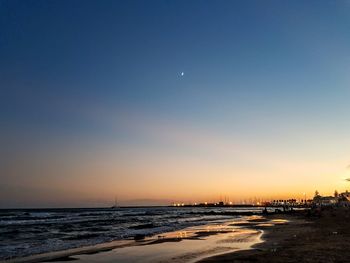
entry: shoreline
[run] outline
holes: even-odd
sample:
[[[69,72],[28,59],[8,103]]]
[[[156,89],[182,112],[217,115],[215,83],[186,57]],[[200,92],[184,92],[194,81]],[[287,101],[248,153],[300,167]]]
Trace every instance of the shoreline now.
[[[221,223],[208,225],[195,226],[146,238],[141,240],[121,240],[89,246],[35,255],[27,257],[9,259],[0,261],[6,263],[39,262],[61,262],[73,260],[77,260],[81,263],[90,262],[90,259],[105,262],[134,262],[127,257],[144,251],[153,256],[160,252],[164,257],[153,261],[149,260],[144,262],[171,262],[163,259],[177,259],[172,262],[195,262],[202,263],[225,262],[288,262],[292,263],[309,262],[347,262],[350,257],[350,209],[339,207],[325,207],[314,210],[296,211],[292,213],[280,213],[264,214],[251,216],[233,217]],[[240,247],[222,245],[222,241],[230,238],[229,243],[236,242],[251,242],[251,244]],[[235,232],[235,228],[237,233],[243,230],[253,231],[246,236],[231,238]],[[120,251],[128,251],[123,260],[116,260]],[[211,244],[210,248],[197,247],[198,243],[202,246]],[[182,252],[178,247],[185,249]]]
[[[160,209],[151,209],[147,208],[126,210],[115,209],[101,210],[87,210],[82,212],[81,209],[64,209],[60,212],[48,210],[24,212],[25,211],[8,212],[0,214],[2,223],[1,227],[2,239],[5,243],[0,248],[0,261],[15,259],[53,252],[98,245],[119,240],[132,240],[135,238],[140,239],[172,231],[177,231],[189,227],[199,225],[209,224],[218,220],[255,215],[261,215],[261,209],[257,208],[248,210],[244,208],[229,210],[224,209],[182,208],[164,208]],[[166,214],[169,213],[169,220],[162,216],[157,220],[158,215]]]
[[[204,250],[199,254],[198,247],[194,246],[192,250],[188,251],[188,247],[184,247],[187,252],[178,253],[172,258],[179,258],[183,257],[183,261],[179,260],[178,262],[231,262],[237,258],[246,258],[250,262],[249,260],[258,257],[257,253],[273,248],[284,239],[289,232],[277,235],[283,229],[295,232],[297,228],[304,229],[306,225],[309,226],[310,222],[306,220],[305,211],[296,211],[293,213],[275,213],[264,215],[264,214],[228,219],[226,227],[232,227],[227,230],[223,224],[219,229],[213,228],[214,225],[204,225],[191,227],[176,231],[165,233],[139,240],[120,240],[89,246],[34,255],[26,257],[9,259],[0,262],[9,263],[62,262],[77,260],[81,262],[89,261],[92,257],[100,259],[108,258],[113,251],[121,251],[125,250],[142,251],[142,247],[147,247],[148,251],[158,252],[163,247],[173,243],[173,249],[166,251],[171,254],[180,247],[195,240],[203,245],[211,244],[211,249]],[[232,229],[236,229],[237,232],[251,231],[255,232],[252,237],[246,236],[232,238]],[[231,237],[229,246],[215,244]],[[211,227],[210,230],[203,231],[203,227]],[[134,262],[125,257],[126,261],[118,261],[121,262]],[[239,244],[238,247],[233,247],[232,242]],[[164,258],[170,257],[164,253]],[[113,256],[111,260],[106,262],[113,262]],[[159,260],[162,262],[169,262],[165,260]]]
[[[262,231],[250,227],[251,223],[247,225],[243,223],[244,219],[250,219],[255,220],[256,217],[265,222],[262,215],[235,217],[231,219],[225,219],[225,221],[210,224],[194,226],[179,230],[149,237],[139,240],[119,240],[101,244],[46,253],[4,260],[0,262],[8,263],[37,262],[52,262],[76,260],[77,256],[79,261],[83,255],[91,255],[98,254],[99,257],[105,257],[111,250],[120,251],[121,248],[128,249],[141,250],[137,247],[144,247],[151,251],[159,249],[158,247],[167,246],[161,244],[174,244],[174,250],[181,244],[183,247],[183,243],[190,243],[194,241],[195,245],[187,254],[195,252],[197,248],[197,244],[206,245],[211,243],[222,242],[219,239],[229,238],[229,235],[236,234],[236,235],[241,234],[239,238],[244,239],[242,242],[254,242],[261,242],[260,239]],[[225,252],[232,251],[233,248],[223,246],[219,249],[210,251],[206,251],[206,256],[210,256]],[[205,257],[196,255],[196,259],[200,259]],[[249,237],[249,231],[254,233]],[[172,253],[172,250],[167,251]],[[186,246],[184,250],[188,249]],[[240,245],[243,247],[246,245]]]

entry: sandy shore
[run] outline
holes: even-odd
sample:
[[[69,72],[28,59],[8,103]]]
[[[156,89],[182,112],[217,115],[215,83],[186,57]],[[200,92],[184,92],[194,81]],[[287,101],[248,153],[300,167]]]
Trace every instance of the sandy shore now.
[[[279,218],[283,217],[291,221],[288,224],[275,226],[266,230],[262,238],[266,241],[265,242],[255,245],[254,249],[224,254],[204,259],[200,261],[201,263],[224,262],[281,262],[288,262],[292,263],[297,262],[350,262],[350,210],[343,208],[329,208],[322,210],[320,217],[316,216],[306,216],[304,213],[292,215],[280,215]],[[273,218],[277,215],[271,215],[266,218]]]
[[[100,262],[202,262],[302,262],[350,262],[350,209],[341,208],[333,209],[328,208],[323,210],[320,215],[307,215],[306,210],[289,214],[273,214],[265,216],[252,216],[242,220],[231,219],[222,224],[198,226],[168,233],[161,236],[156,236],[137,241],[123,241],[124,243],[116,242],[68,251],[58,252],[35,256],[31,258],[18,259],[12,262],[60,262],[75,260],[79,263]]]

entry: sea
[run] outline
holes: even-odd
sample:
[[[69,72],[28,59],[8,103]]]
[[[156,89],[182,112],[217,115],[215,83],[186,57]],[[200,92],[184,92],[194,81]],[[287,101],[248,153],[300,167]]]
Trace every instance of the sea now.
[[[92,245],[123,239],[132,239],[137,236],[148,236],[177,230],[192,226],[209,224],[235,218],[240,219],[241,215],[232,215],[232,212],[248,212],[261,213],[263,208],[253,207],[152,207],[135,207],[131,208],[115,208],[117,209],[103,208],[51,209],[6,209],[0,210],[0,260],[10,259],[13,258]]]

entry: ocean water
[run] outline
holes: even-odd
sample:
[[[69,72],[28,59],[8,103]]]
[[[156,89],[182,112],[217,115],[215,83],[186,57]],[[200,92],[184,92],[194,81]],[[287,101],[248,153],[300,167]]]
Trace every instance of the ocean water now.
[[[227,215],[227,212],[233,212],[250,211],[258,213],[263,209],[259,208],[202,208],[198,207],[194,208],[186,207],[181,208],[175,207],[144,207],[142,208],[96,209],[37,209],[15,210],[0,210],[0,260],[18,257],[91,245],[122,239],[131,239],[136,235],[152,235],[176,230],[191,226],[206,224],[234,218],[239,218],[240,216]]]

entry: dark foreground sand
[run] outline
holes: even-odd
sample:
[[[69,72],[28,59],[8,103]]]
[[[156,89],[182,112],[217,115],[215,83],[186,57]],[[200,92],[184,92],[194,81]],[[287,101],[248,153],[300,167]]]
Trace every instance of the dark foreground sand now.
[[[289,224],[279,225],[266,229],[262,238],[267,242],[257,244],[253,249],[224,254],[204,259],[200,261],[201,263],[224,262],[232,262],[236,263],[241,262],[281,262],[285,263],[290,262],[323,262],[327,263],[338,262],[350,262],[350,209],[344,208],[326,208],[320,213],[320,217],[317,215],[309,216],[304,213],[297,213],[293,215],[278,215],[278,218],[285,218],[291,221]],[[276,217],[276,215],[266,216],[270,218]]]

